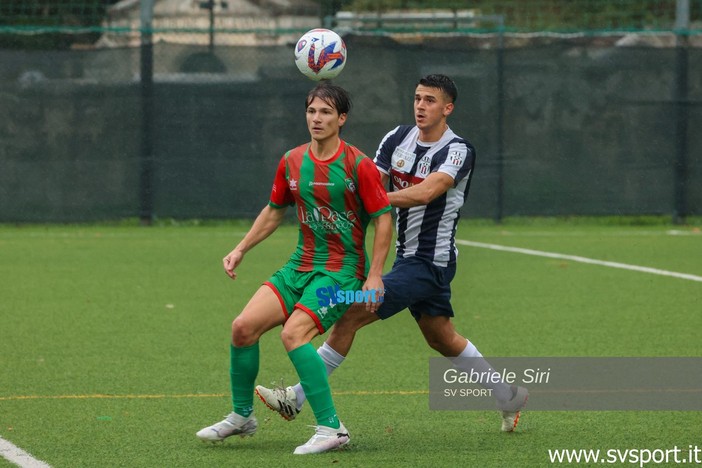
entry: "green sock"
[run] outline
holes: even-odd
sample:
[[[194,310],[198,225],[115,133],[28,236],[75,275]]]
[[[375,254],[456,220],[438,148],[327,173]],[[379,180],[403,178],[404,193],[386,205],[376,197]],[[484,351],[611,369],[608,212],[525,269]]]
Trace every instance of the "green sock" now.
[[[334,428],[340,428],[340,423],[333,402],[325,366],[323,361],[310,342],[287,353],[297,371],[303,389],[316,418],[317,424]]]
[[[253,400],[255,381],[259,368],[259,345],[257,341],[255,344],[247,347],[236,347],[231,344],[230,353],[230,376],[233,408],[234,412],[244,417],[248,417],[253,411]]]

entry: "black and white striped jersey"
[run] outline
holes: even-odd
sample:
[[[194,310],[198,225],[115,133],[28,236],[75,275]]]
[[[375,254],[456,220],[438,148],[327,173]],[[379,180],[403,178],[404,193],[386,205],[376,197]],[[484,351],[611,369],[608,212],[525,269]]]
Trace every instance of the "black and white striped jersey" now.
[[[389,176],[391,191],[396,191],[420,183],[432,172],[444,172],[454,179],[453,187],[427,205],[397,209],[397,257],[416,256],[430,260],[436,265],[444,267],[456,262],[457,250],[455,244],[455,234],[459,216],[459,211],[467,198],[475,162],[475,149],[468,141],[460,137],[448,128],[437,142],[427,143],[419,141],[419,129],[415,126],[401,125],[389,132],[382,140],[376,153],[374,161],[381,172]]]

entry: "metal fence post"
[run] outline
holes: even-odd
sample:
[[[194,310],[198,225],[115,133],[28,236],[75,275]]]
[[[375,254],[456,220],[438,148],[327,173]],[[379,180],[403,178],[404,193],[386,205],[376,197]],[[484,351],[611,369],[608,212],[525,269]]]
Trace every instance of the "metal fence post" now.
[[[676,111],[676,120],[675,143],[676,153],[674,171],[674,208],[673,223],[678,224],[684,224],[687,214],[687,181],[688,159],[688,88],[688,45],[687,34],[689,29],[690,13],[689,0],[677,0],[675,31],[676,37],[676,59],[674,93],[674,104]]]
[[[141,144],[140,167],[140,208],[139,217],[142,225],[150,225],[153,219],[153,119],[154,115],[153,108],[154,104],[153,91],[153,56],[152,25],[154,0],[141,0],[141,30],[140,63],[141,113]]]
[[[504,215],[504,103],[505,99],[504,94],[504,29],[505,25],[504,16],[498,15],[497,17],[499,30],[498,35],[498,43],[496,71],[497,91],[496,141],[497,161],[497,182],[496,205],[495,222],[500,223]]]

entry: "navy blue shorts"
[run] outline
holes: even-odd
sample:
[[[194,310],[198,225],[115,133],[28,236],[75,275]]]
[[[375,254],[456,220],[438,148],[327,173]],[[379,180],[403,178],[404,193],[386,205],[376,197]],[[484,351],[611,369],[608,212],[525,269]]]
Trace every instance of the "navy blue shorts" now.
[[[450,284],[455,275],[456,267],[455,263],[444,268],[434,265],[431,261],[417,257],[397,258],[391,270],[382,277],[385,290],[384,301],[376,312],[379,318],[387,319],[408,307],[415,320],[419,320],[422,315],[454,317],[454,313],[450,302],[451,296]]]

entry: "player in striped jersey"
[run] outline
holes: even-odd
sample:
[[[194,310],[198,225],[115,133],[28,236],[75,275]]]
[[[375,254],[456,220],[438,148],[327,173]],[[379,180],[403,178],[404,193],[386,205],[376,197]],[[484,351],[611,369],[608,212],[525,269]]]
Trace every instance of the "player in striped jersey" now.
[[[469,366],[479,372],[488,372],[491,367],[474,345],[456,331],[451,321],[454,314],[450,301],[451,293],[450,284],[455,274],[457,252],[455,237],[460,210],[467,197],[475,161],[475,150],[469,142],[455,134],[447,125],[447,118],[453,112],[457,91],[454,81],[444,75],[429,75],[419,80],[415,90],[414,103],[415,126],[401,125],[389,132],[381,142],[374,161],[381,172],[384,185],[389,184],[389,200],[397,212],[396,260],[391,271],[383,276],[386,297],[375,315],[353,307],[335,326],[327,341],[317,350],[330,373],[339,366],[349,352],[357,329],[380,319],[386,319],[407,308],[415,318],[428,344],[443,355],[453,359],[458,367]],[[497,401],[497,406],[502,412],[502,431],[509,432],[514,430],[528,395],[526,389],[498,382],[486,384]],[[260,398],[287,419],[294,419],[305,399],[306,390],[298,384],[292,387],[273,389],[258,386],[256,391]]]
[[[344,89],[330,84],[320,84],[309,93],[306,100],[306,119],[312,141],[286,152],[278,165],[269,202],[244,238],[223,260],[225,272],[233,279],[245,253],[269,236],[282,223],[286,206],[295,205],[299,224],[298,245],[288,262],[262,285],[232,324],[231,365],[230,369],[233,411],[226,419],[199,431],[196,436],[205,441],[220,441],[232,435],[253,435],[258,426],[253,413],[254,386],[259,367],[259,339],[262,334],[283,323],[281,339],[306,391],[317,422],[316,432],[309,441],[295,449],[294,454],[318,453],[345,445],[349,440],[349,433],[336,415],[324,363],[310,342],[315,336],[325,333],[350,306],[340,303],[319,304],[318,289],[339,288],[343,290],[383,290],[382,269],[388,253],[392,236],[391,208],[378,171],[371,160],[339,137],[352,103]],[[370,262],[365,250],[366,227],[372,219],[375,227],[372,257]],[[378,303],[369,302],[369,308],[374,311]]]

